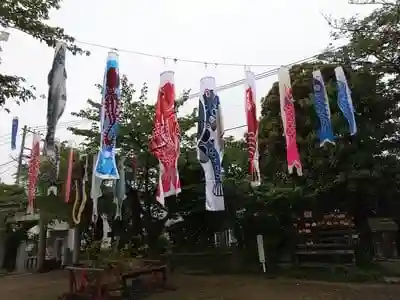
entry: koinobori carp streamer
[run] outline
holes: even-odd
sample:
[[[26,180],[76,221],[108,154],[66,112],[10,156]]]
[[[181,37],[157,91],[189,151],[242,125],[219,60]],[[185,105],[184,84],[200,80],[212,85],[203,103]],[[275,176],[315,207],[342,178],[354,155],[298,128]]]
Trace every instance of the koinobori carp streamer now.
[[[119,180],[114,181],[114,202],[116,206],[116,210],[115,214],[114,219],[119,220],[117,219],[122,220],[122,209],[123,203],[127,197],[126,192],[126,185],[125,166],[125,162],[126,158],[124,157],[120,157],[118,163],[120,178]]]
[[[164,205],[164,198],[172,195],[176,195],[181,192],[181,188],[178,170],[178,162],[180,151],[180,130],[175,111],[175,99],[174,72],[167,71],[160,74],[160,83],[157,102],[156,102],[154,123],[152,135],[150,141],[150,150],[159,161],[159,180],[156,192],[156,197],[157,201]]]
[[[66,82],[67,76],[65,64],[66,54],[66,44],[59,41],[56,45],[52,67],[48,75],[48,83],[49,87],[48,96],[47,119],[47,132],[44,147],[44,154],[55,161],[55,133],[57,124],[63,113],[66,105],[67,94],[66,91]]]
[[[34,133],[33,138],[31,152],[29,163],[28,172],[28,207],[27,211],[32,214],[34,211],[34,203],[36,196],[36,190],[39,172],[40,162],[40,135]]]
[[[70,197],[72,182],[72,176],[74,160],[74,154],[75,156],[74,150],[71,146],[69,149],[69,150],[67,166],[67,172],[65,186],[65,203],[69,203],[70,201]]]
[[[96,165],[95,174],[98,177],[102,179],[119,179],[119,175],[115,155],[116,142],[120,112],[120,86],[119,67],[118,54],[112,50],[108,54],[103,86],[103,96],[100,117],[101,130],[100,149]]]
[[[245,71],[245,105],[247,124],[247,141],[249,157],[248,156],[249,164],[249,172],[251,176],[251,182],[250,182],[252,186],[259,186],[261,183],[261,179],[259,165],[258,138],[258,124],[256,108],[256,92],[255,77],[254,73],[250,71]]]
[[[357,128],[352,100],[351,94],[343,68],[340,66],[335,68],[335,72],[337,83],[337,94],[338,92],[337,99],[338,105],[349,125],[349,129],[350,135],[355,135],[357,132]]]
[[[281,115],[283,123],[284,133],[286,141],[286,146],[288,169],[289,174],[293,174],[293,168],[295,168],[297,172],[297,175],[302,176],[302,167],[298,150],[296,138],[296,129],[295,110],[290,79],[289,68],[283,67],[278,70],[278,71],[280,102]]]
[[[94,155],[92,159],[93,159],[91,179],[90,198],[91,196],[93,208],[92,209],[92,222],[95,223],[97,222],[99,214],[98,211],[98,200],[103,194],[101,188],[102,183],[102,179],[97,177],[95,173],[96,173],[96,164],[98,160],[98,154]]]
[[[320,70],[314,70],[313,73],[313,81],[314,99],[314,103],[315,109],[319,119],[320,127],[318,133],[321,147],[326,143],[335,144],[333,131],[331,121],[331,114],[329,105],[329,101],[326,90],[323,78]]]
[[[12,123],[11,140],[11,149],[14,150],[16,149],[16,142],[18,130],[18,126],[19,124],[17,116],[12,119]]]
[[[205,179],[206,205],[206,210],[211,211],[220,211],[225,210],[223,185],[222,178],[222,165],[224,144],[223,137],[223,128],[221,108],[219,97],[215,93],[216,85],[214,77],[203,77],[200,82],[199,118],[198,122],[197,145],[197,150],[198,158],[204,171]]]

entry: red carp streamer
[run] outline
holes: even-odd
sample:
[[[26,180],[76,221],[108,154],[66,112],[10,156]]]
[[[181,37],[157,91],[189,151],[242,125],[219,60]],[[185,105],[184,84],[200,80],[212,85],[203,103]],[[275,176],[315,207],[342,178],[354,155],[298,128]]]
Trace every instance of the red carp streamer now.
[[[70,199],[71,186],[72,176],[73,162],[74,152],[72,148],[70,148],[70,150],[68,160],[67,173],[65,191],[65,202],[68,203]]]
[[[298,176],[302,176],[302,166],[296,140],[296,128],[295,111],[294,102],[291,85],[290,78],[289,69],[283,67],[278,70],[280,101],[281,113],[283,124],[286,143],[288,170],[289,174],[293,174],[293,168],[295,168]]]
[[[33,139],[29,164],[28,171],[28,212],[33,213],[34,206],[34,202],[36,195],[36,189],[38,178],[40,162],[40,136],[36,134],[34,134]]]
[[[112,145],[115,141],[115,135],[116,137],[115,131],[112,130],[117,122],[120,116],[120,105],[118,97],[117,89],[119,88],[119,76],[117,72],[116,68],[109,68],[106,74],[106,84],[105,101],[104,105],[105,109],[105,116],[108,121],[108,125],[105,129],[103,133],[103,141],[106,146]]]
[[[180,152],[180,130],[175,111],[174,72],[168,71],[162,73],[160,77],[160,86],[156,105],[153,129],[149,147],[154,156],[159,160],[160,166],[158,187],[156,193],[157,200],[164,206],[166,197],[179,194],[181,189],[177,165]]]
[[[249,157],[248,156],[249,164],[249,172],[251,176],[251,186],[259,186],[261,182],[259,164],[258,139],[258,124],[255,100],[256,102],[255,78],[254,73],[250,71],[245,71],[245,106],[247,121],[247,141]]]

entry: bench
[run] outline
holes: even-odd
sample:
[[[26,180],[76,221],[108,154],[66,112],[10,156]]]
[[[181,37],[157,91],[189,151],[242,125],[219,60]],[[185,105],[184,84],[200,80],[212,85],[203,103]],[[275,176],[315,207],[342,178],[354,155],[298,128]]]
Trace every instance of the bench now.
[[[106,297],[102,282],[104,277],[105,269],[100,268],[78,267],[72,266],[68,266],[65,268],[69,273],[69,292],[64,295],[64,299],[71,299],[75,296],[88,297],[93,297],[93,299],[99,300],[106,299]],[[89,276],[93,276],[91,275],[95,276],[93,282],[90,282]]]
[[[61,299],[75,299],[80,296],[83,299],[99,300],[120,299],[136,299],[136,296],[145,293],[161,290],[175,290],[177,289],[167,284],[167,266],[159,263],[153,265],[157,261],[146,261],[144,266],[139,266],[126,270],[120,266],[110,266],[110,268],[95,268],[72,266],[68,266],[65,268],[69,273],[69,291],[62,296]],[[146,282],[142,277],[146,275],[153,275],[151,282]],[[132,284],[128,284],[130,280]]]
[[[164,291],[175,291],[177,288],[169,284],[168,285],[167,266],[165,265],[160,265],[156,266],[146,266],[135,269],[125,272],[121,274],[123,289],[127,293],[124,295],[131,299],[135,299],[139,295],[147,294],[151,292]],[[151,283],[147,282],[140,277],[146,275],[155,275]],[[131,283],[127,284],[129,280]]]
[[[128,271],[122,272],[121,277],[122,280],[124,285],[127,286],[127,281],[136,279],[144,275],[161,275],[161,277],[156,277],[156,279],[160,281],[159,284],[161,286],[166,286],[167,280],[167,266],[165,265],[161,265],[159,266],[151,266],[139,267]]]

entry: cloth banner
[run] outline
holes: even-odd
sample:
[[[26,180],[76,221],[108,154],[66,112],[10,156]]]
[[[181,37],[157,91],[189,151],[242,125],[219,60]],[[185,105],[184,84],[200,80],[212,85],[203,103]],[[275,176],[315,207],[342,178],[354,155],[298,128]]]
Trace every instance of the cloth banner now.
[[[70,199],[70,195],[72,182],[72,175],[74,160],[74,151],[72,147],[71,147],[69,151],[67,168],[67,172],[65,188],[65,202],[68,203],[69,203]]]
[[[337,91],[338,105],[344,116],[348,122],[350,135],[354,136],[357,132],[357,128],[351,94],[343,68],[340,66],[335,68],[335,72],[337,83]]]
[[[102,186],[102,179],[97,177],[95,173],[96,168],[96,164],[98,155],[94,155],[93,157],[92,172],[91,186],[90,195],[93,204],[92,213],[92,221],[95,225],[98,219],[98,199],[103,196],[102,195],[101,184]]]
[[[66,104],[67,95],[66,90],[66,82],[67,76],[65,64],[66,54],[66,44],[59,41],[56,45],[52,67],[48,75],[48,82],[49,88],[48,95],[47,118],[47,132],[44,147],[44,154],[55,161],[55,133],[58,121],[63,114]]]
[[[181,193],[181,188],[178,170],[178,162],[180,151],[180,130],[175,111],[175,99],[174,72],[167,71],[160,74],[160,83],[157,102],[156,103],[154,123],[149,146],[150,150],[159,161],[159,180],[156,192],[156,200],[163,205],[165,204],[165,197]]]
[[[114,180],[119,179],[119,175],[116,163],[115,151],[118,128],[118,124],[120,116],[120,89],[119,66],[118,54],[112,51],[108,53],[103,86],[103,94],[102,105],[100,115],[100,127],[101,133],[100,150],[96,164],[95,175],[102,179],[109,179]]]
[[[252,186],[259,186],[261,183],[261,179],[259,165],[258,137],[258,124],[256,108],[256,92],[255,77],[254,73],[250,71],[245,71],[245,106],[247,121],[247,133],[246,137],[247,141],[249,157],[249,172],[251,176],[251,182],[250,182]]]
[[[211,211],[221,211],[225,210],[223,185],[222,178],[222,165],[224,144],[223,137],[223,128],[221,108],[219,97],[215,94],[216,84],[214,77],[203,77],[200,81],[199,119],[198,123],[197,144],[197,151],[198,159],[204,171],[205,179],[206,210]]]
[[[40,139],[41,141],[40,135],[34,133],[33,138],[32,145],[29,163],[28,170],[28,213],[32,214],[34,211],[34,201],[36,197],[36,190],[39,172],[40,162]]]
[[[329,105],[329,101],[326,90],[323,78],[320,70],[314,70],[313,73],[313,80],[314,100],[314,104],[316,112],[320,122],[320,127],[318,132],[320,143],[320,147],[323,147],[325,143],[335,144],[333,131],[331,121],[331,114]]]
[[[16,141],[18,130],[19,121],[17,117],[14,117],[12,121],[12,125],[11,140],[11,149],[14,150],[16,149]]]
[[[119,159],[118,166],[120,176],[119,180],[114,181],[114,202],[116,206],[116,210],[115,217],[114,219],[118,219],[122,220],[122,207],[123,203],[127,196],[126,193],[126,187],[125,166],[125,157],[122,157]]]
[[[288,169],[289,174],[293,174],[293,168],[295,168],[298,176],[302,176],[302,167],[298,150],[296,138],[296,127],[295,112],[294,101],[293,97],[292,92],[289,69],[285,67],[281,67],[278,71],[280,101],[281,115],[283,123],[284,133],[286,141],[286,146]]]

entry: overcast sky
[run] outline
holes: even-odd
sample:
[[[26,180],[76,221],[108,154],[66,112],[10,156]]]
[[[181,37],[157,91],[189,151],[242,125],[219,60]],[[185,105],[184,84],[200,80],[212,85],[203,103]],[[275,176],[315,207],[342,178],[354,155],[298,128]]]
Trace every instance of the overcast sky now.
[[[276,66],[283,65],[308,57],[322,51],[332,41],[329,34],[330,29],[320,12],[337,17],[344,17],[367,13],[374,7],[349,5],[347,0],[268,0],[201,0],[115,0],[112,5],[107,0],[65,0],[61,9],[51,14],[51,24],[57,25],[80,41],[105,45],[111,48],[131,50],[186,59],[246,64],[260,64]],[[188,88],[197,93],[200,78],[205,75],[214,75],[219,86],[244,77],[244,67],[217,67],[183,63],[165,62],[161,59],[130,54],[120,51],[120,72],[126,75],[138,87],[147,81],[149,88],[149,101],[154,102],[159,80],[159,73],[168,69],[174,70],[177,92]],[[100,101],[100,96],[93,84],[101,83],[108,49],[86,46],[93,53],[89,57],[67,55],[66,63],[67,73],[67,106],[55,136],[61,140],[73,140],[78,145],[80,141],[66,130],[67,122],[77,120],[69,114],[85,107],[87,98]],[[51,66],[54,50],[24,34],[16,31],[10,31],[11,35],[8,42],[2,44],[3,51],[0,55],[2,59],[1,72],[25,77],[27,82],[36,86],[38,94],[47,94],[47,76]],[[11,115],[0,110],[0,179],[10,184],[13,180],[12,175],[16,169],[16,162],[1,166],[18,155],[19,149],[11,151],[10,143],[11,121],[15,115],[19,118],[20,129],[25,125],[36,127],[45,133],[47,100],[39,99],[19,107],[9,102],[7,106],[12,110]],[[245,124],[243,85],[220,93],[226,128]],[[277,78],[272,77],[257,81],[257,100],[264,96]],[[188,112],[199,103],[193,98],[183,109]],[[253,67],[253,72],[259,73],[270,69],[266,67]],[[235,130],[228,133],[240,137],[245,130]],[[32,139],[30,134],[27,138],[27,147],[31,146]],[[21,135],[17,136],[17,144],[21,144]],[[87,126],[86,122],[79,122],[79,126]]]

